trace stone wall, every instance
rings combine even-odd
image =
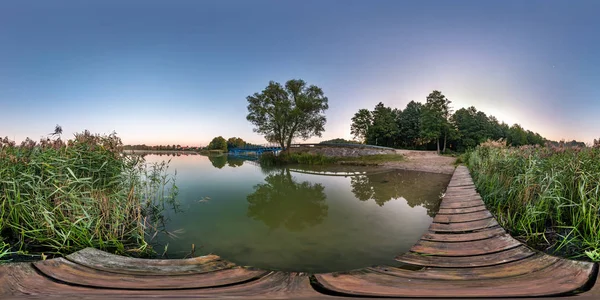
[[[330,146],[319,146],[315,145],[314,147],[307,146],[293,147],[289,148],[291,153],[304,153],[319,154],[330,157],[354,157],[370,155],[385,154],[393,154],[397,152],[392,149],[366,148],[368,147],[352,147]]]

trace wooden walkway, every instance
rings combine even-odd
[[[533,251],[511,237],[501,228],[485,207],[466,168],[457,167],[441,204],[440,210],[429,229],[409,253],[399,255],[396,259],[404,264],[400,267],[378,266],[346,272],[312,275],[308,274],[260,270],[255,268],[237,266],[214,255],[182,260],[149,260],[123,257],[88,248],[65,257],[32,263],[14,263],[0,266],[0,300],[12,296],[29,296],[66,298],[95,297],[145,297],[270,298],[322,298],[377,297],[427,298],[440,297],[526,297],[571,295],[578,299],[600,299],[600,282],[597,278],[597,264],[561,259]]]

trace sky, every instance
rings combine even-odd
[[[411,100],[423,102],[432,90],[440,90],[451,100],[454,110],[471,106],[510,124],[517,123],[550,139],[580,140],[589,143],[600,134],[600,1],[352,1],[348,0],[288,1],[12,1],[0,0],[0,135],[20,141],[27,137],[37,139],[53,131],[55,124],[61,124],[64,138],[86,129],[96,133],[116,132],[126,144],[177,144],[195,146],[207,145],[214,136],[241,137],[249,142],[266,143],[247,120],[247,96],[263,90],[271,80],[283,83],[290,79],[302,79],[321,88],[330,101],[323,138],[311,138],[308,142],[337,138],[350,138],[350,118],[361,108],[373,109],[378,102],[402,109]]]

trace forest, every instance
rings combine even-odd
[[[361,109],[352,116],[351,133],[363,143],[374,145],[398,148],[428,150],[436,149],[440,152],[447,152],[448,149],[455,152],[462,152],[475,147],[488,139],[497,140],[503,139],[510,146],[558,144],[562,142],[549,141],[538,133],[527,130],[518,124],[509,125],[504,122],[500,122],[497,118],[482,111],[478,111],[475,107],[461,108],[453,112],[450,100],[439,91],[435,90],[427,96],[425,103],[410,101],[404,109],[388,107],[381,102],[376,105],[373,110]],[[569,146],[580,146],[585,147],[585,143],[573,141],[565,144]]]

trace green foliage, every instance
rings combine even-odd
[[[229,151],[228,150],[228,144],[226,140],[221,136],[220,136],[213,138],[213,139],[209,144],[207,147],[208,150],[221,150],[225,152]]]
[[[472,106],[466,109],[462,108],[455,112],[451,119],[453,123],[456,127],[459,133],[459,138],[457,142],[457,149],[463,151],[468,149],[472,149],[486,140],[492,137],[493,133],[492,131],[493,126],[490,120],[486,114],[482,112],[478,112],[476,108]]]
[[[367,132],[367,144],[374,145],[392,147],[395,145],[395,139],[399,132],[396,120],[398,116],[399,111],[386,106],[380,102],[376,106],[372,114],[372,123]]]
[[[88,247],[93,247],[122,254],[132,253],[149,254],[152,250],[147,243],[147,235],[158,229],[165,218],[161,215],[164,202],[175,204],[177,189],[173,178],[165,174],[167,163],[150,165],[146,164],[141,157],[122,155],[122,142],[114,133],[108,136],[94,135],[86,131],[65,143],[60,139],[44,139],[37,143],[28,139],[19,146],[5,138],[0,141],[0,252],[6,254],[10,252],[24,252],[63,255]]]
[[[422,127],[422,120],[421,116],[422,112],[422,104],[414,101],[410,101],[405,108],[398,116],[396,121],[399,131],[397,138],[396,146],[407,148],[414,148],[420,143]]]
[[[529,245],[565,256],[580,258],[587,254],[590,259],[599,260],[596,254],[600,248],[600,166],[600,149],[587,148],[543,147],[524,146],[516,148],[506,148],[499,144],[486,143],[465,155],[465,159],[475,180],[476,185],[488,207],[496,216],[499,222],[515,236],[525,240]]]
[[[452,124],[450,123],[451,109],[450,107],[451,101],[446,98],[440,91],[435,90],[427,96],[427,99],[422,111],[422,134],[425,140],[434,140],[437,145],[437,151],[440,152],[440,139],[443,137],[443,148],[441,152],[445,152],[446,144],[448,135],[450,135],[453,128]]]
[[[227,149],[242,148],[246,145],[246,142],[242,139],[238,137],[232,137],[227,140]]]
[[[360,109],[354,116],[351,120],[352,121],[351,128],[351,133],[354,137],[359,139],[365,142],[368,134],[369,128],[372,125],[373,119],[372,113],[366,109]]]
[[[254,131],[263,134],[269,142],[275,142],[285,149],[289,149],[293,139],[298,138],[307,139],[313,136],[321,136],[326,120],[324,113],[328,108],[328,99],[324,95],[322,89],[314,85],[309,86],[302,80],[288,80],[284,86],[278,83],[271,81],[263,91],[247,97],[248,105],[248,112],[247,119],[255,126]]]

